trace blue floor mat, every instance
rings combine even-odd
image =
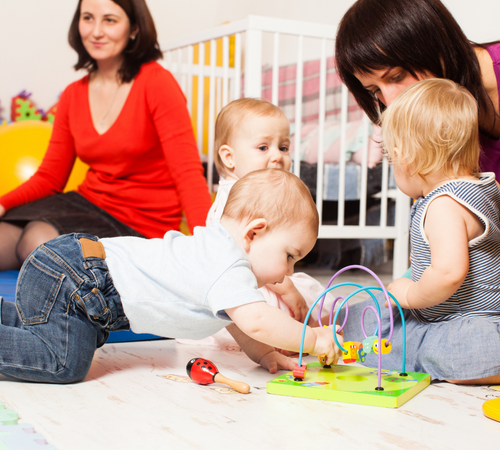
[[[4,299],[6,301],[15,302],[15,293],[17,278],[20,271],[4,271],[0,273],[0,294]],[[121,331],[111,332],[109,337],[107,343],[127,342],[149,340],[163,339],[165,338],[150,334],[136,334],[129,330],[127,331]]]
[[[15,302],[15,293],[16,283],[19,271],[5,271],[0,273],[0,295],[7,301]]]

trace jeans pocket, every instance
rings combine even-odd
[[[93,288],[90,293],[78,299],[77,303],[85,313],[90,321],[94,324],[102,328],[106,328],[110,323],[112,316],[110,309],[107,306],[105,300],[100,292],[97,288]]]
[[[21,271],[17,285],[16,300],[17,309],[22,321],[26,325],[31,325],[45,323],[47,322],[53,306],[56,300],[63,282],[65,275],[52,269],[31,255]]]

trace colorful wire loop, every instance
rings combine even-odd
[[[385,299],[388,305],[390,325],[389,337],[383,341],[386,347],[390,345],[394,329],[394,319],[391,304],[391,299],[395,304],[401,317],[402,327],[402,374],[405,374],[406,346],[406,330],[405,321],[402,309],[399,303],[393,295],[387,291],[379,277],[372,271],[364,266],[356,265],[352,265],[339,270],[330,280],[325,290],[314,302],[311,306],[304,320],[304,325],[302,333],[301,340],[298,366],[302,367],[303,348],[308,321],[316,305],[320,303],[318,311],[318,322],[319,326],[323,326],[321,318],[323,308],[327,293],[337,288],[344,286],[353,286],[359,288],[346,297],[339,296],[334,299],[330,312],[328,325],[336,324],[341,309],[345,304],[345,317],[341,327],[336,331],[333,326],[333,336],[336,344],[345,354],[348,351],[338,342],[337,333],[341,332],[347,323],[349,310],[348,301],[356,295],[362,292],[367,292],[373,300],[375,307],[371,306],[366,306],[362,312],[361,319],[361,329],[365,339],[368,337],[365,330],[364,323],[364,318],[366,311],[371,310],[375,314],[377,321],[377,326],[373,335],[378,338],[378,348],[381,349],[382,343],[382,334],[381,313],[379,304],[375,296],[372,291],[382,291]],[[346,271],[353,269],[359,269],[367,272],[374,277],[379,286],[371,287],[364,287],[357,283],[345,282],[331,286],[337,276]],[[381,367],[382,351],[378,351],[378,390],[382,390],[381,385],[381,375],[382,371]],[[332,320],[333,312],[337,303],[340,299],[340,305],[337,309]]]

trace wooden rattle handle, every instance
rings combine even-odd
[[[224,376],[218,372],[214,377],[214,382],[217,382],[225,384],[231,387],[238,392],[245,394],[249,393],[250,391],[250,386],[247,384],[243,382],[238,381],[229,379]]]

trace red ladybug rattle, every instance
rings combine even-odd
[[[225,384],[231,387],[235,390],[246,395],[250,390],[250,386],[245,383],[229,379],[219,373],[218,369],[211,361],[201,358],[193,358],[188,363],[186,367],[187,373],[190,378],[198,384],[205,385],[217,382]]]

